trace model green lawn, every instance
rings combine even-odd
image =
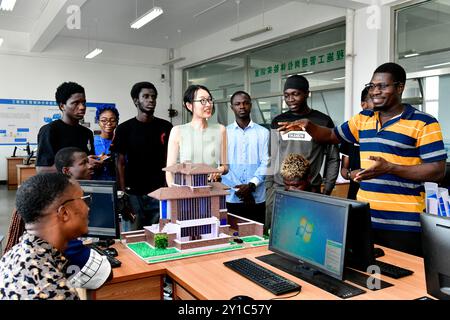
[[[215,247],[213,248],[209,247],[199,248],[195,251],[182,252],[175,248],[158,249],[153,247],[146,242],[139,242],[127,244],[127,245],[135,254],[148,263],[154,263],[178,259],[222,252],[226,251],[242,249],[248,247],[248,245],[253,246],[258,246],[267,245],[268,243],[267,237],[262,238],[257,236],[248,236],[240,238],[243,240],[243,244],[239,244],[233,241],[220,247]]]

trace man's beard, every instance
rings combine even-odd
[[[380,106],[374,106],[373,111],[386,111],[388,110],[388,106],[384,105]]]

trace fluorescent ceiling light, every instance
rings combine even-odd
[[[446,65],[450,65],[450,62],[444,62],[446,63],[442,63],[433,65],[424,66],[425,69],[430,68],[432,68]]]
[[[163,10],[159,7],[153,7],[153,8],[143,15],[131,23],[130,27],[134,29],[138,29],[140,28],[151,21],[159,16],[163,13]]]
[[[176,58],[166,61],[168,62],[166,62],[161,65],[169,65],[174,64],[178,62],[182,61],[186,59],[185,57],[178,57],[180,58]]]
[[[404,58],[408,58],[420,55],[419,53],[409,53],[411,54],[406,54],[405,53]]]
[[[14,8],[16,1],[17,0],[2,0],[0,6],[0,10],[8,11],[12,11]]]
[[[230,39],[232,41],[239,41],[265,32],[273,30],[271,26],[265,26],[260,29],[244,34]]]
[[[96,48],[85,56],[86,59],[91,59],[102,53],[103,50],[98,48]]]
[[[320,50],[336,46],[341,44],[345,44],[345,40],[341,40],[343,41],[340,41],[332,43],[325,45],[312,48],[306,50],[306,52],[311,52]]]
[[[296,75],[303,75],[312,74],[315,72],[313,71],[307,71],[305,72],[299,73]]]
[[[344,80],[345,78],[345,76],[343,77],[334,78],[333,81]]]
[[[4,39],[2,38],[0,38],[0,47],[3,43]]]

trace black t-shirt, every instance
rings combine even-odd
[[[340,152],[345,155],[349,157],[349,170],[353,170],[360,169],[361,165],[360,164],[360,150],[359,145],[349,144],[351,143],[346,142],[342,142],[340,146]],[[359,183],[356,182],[352,180],[351,179],[347,198],[352,199],[356,199],[357,193],[359,189]]]
[[[334,187],[339,170],[339,152],[337,146],[333,145],[318,143],[313,139],[310,141],[298,141],[295,137],[291,138],[282,139],[280,134],[276,133],[276,129],[279,128],[278,122],[290,122],[302,119],[308,119],[317,125],[324,126],[330,128],[335,128],[332,119],[327,115],[319,111],[311,109],[308,113],[300,115],[288,111],[277,116],[272,120],[271,129],[273,136],[278,137],[278,142],[272,141],[270,143],[277,143],[278,151],[278,155],[272,155],[276,172],[274,176],[274,180],[278,185],[283,185],[283,179],[279,171],[283,160],[291,153],[300,154],[310,162],[310,167],[311,185],[318,188],[323,182],[327,191],[331,191]],[[325,158],[325,171],[323,179],[320,173]]]
[[[359,145],[349,144],[351,143],[346,142],[342,142],[340,146],[340,152],[345,155],[349,157],[349,165],[351,170],[353,170],[360,169],[361,165],[360,164],[360,152]]]
[[[151,122],[145,123],[133,118],[119,125],[116,129],[110,150],[126,156],[125,175],[125,186],[130,189],[128,193],[142,195],[147,194],[161,187],[165,186],[165,174],[162,170],[166,165],[168,140],[172,124],[165,120],[155,117]]]
[[[61,149],[67,147],[78,147],[89,155],[95,154],[94,146],[93,133],[90,129],[78,124],[74,126],[65,123],[59,119],[41,127],[38,134],[38,148],[37,153],[36,166],[50,166],[54,165],[54,158],[56,153]]]

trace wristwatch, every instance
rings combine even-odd
[[[118,199],[120,199],[124,196],[125,192],[120,190],[118,192],[117,190],[117,195]]]
[[[347,180],[352,180],[351,177],[351,169],[348,169],[347,174],[346,176]]]

